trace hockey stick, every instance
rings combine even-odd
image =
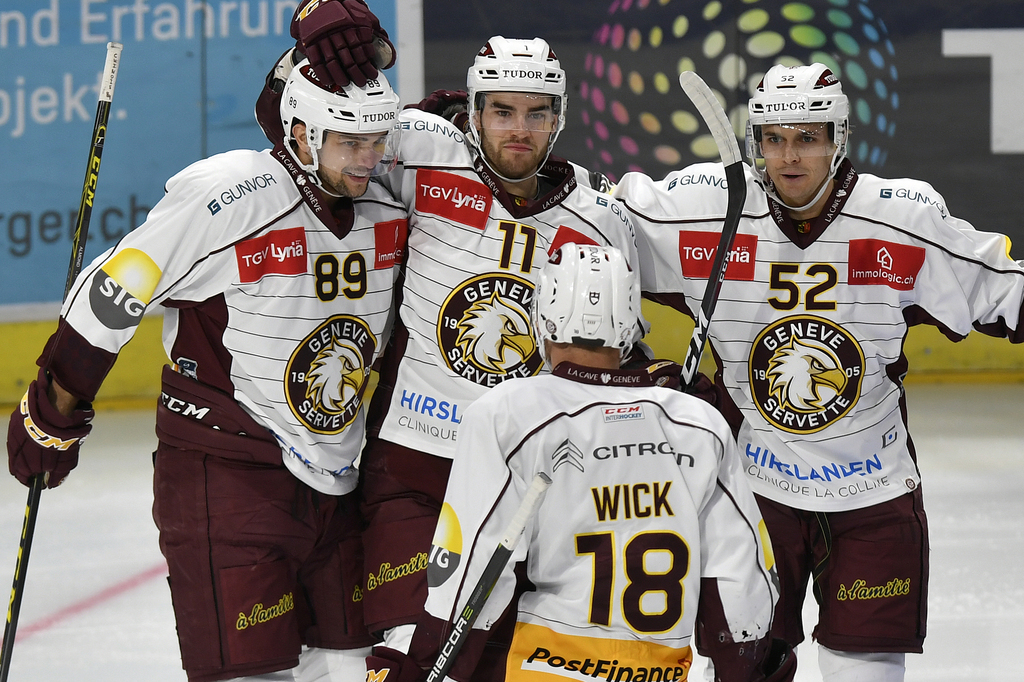
[[[73,241],[72,253],[62,301],[66,298],[83,265],[85,249],[108,120],[122,47],[120,43],[109,42],[107,49],[92,137],[92,142],[82,192]],[[31,480],[21,539],[9,603],[0,659],[0,682],[7,682],[11,656],[15,642],[17,625],[27,574],[28,563],[45,476],[36,474]]]
[[[442,681],[450,670],[458,653],[467,639],[473,625],[497,580],[517,545],[528,522],[535,512],[541,501],[543,494],[551,483],[551,479],[543,472],[539,472],[534,478],[519,508],[506,529],[502,539],[489,560],[479,580],[470,595],[466,605],[453,624],[453,630],[443,646],[427,678],[427,682]]]
[[[746,196],[746,183],[741,152],[731,125],[721,105],[705,82],[695,72],[687,71],[680,74],[679,83],[698,110],[715,139],[725,171],[728,189],[728,204],[721,235],[699,312],[683,365],[681,383],[684,391],[690,392],[694,386],[698,368],[707,340],[710,321],[714,312],[725,276],[728,259],[737,230]]]

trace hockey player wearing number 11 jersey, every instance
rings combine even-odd
[[[410,209],[409,238],[396,332],[382,363],[380,383],[371,405],[367,444],[362,459],[367,585],[363,601],[368,627],[385,632],[384,644],[367,664],[375,676],[403,661],[411,679],[420,671],[407,660],[409,637],[422,611],[427,589],[426,558],[445,490],[463,416],[471,404],[504,381],[540,374],[543,363],[528,315],[538,271],[549,253],[565,243],[613,245],[637,262],[632,222],[620,204],[577,180],[577,167],[550,154],[566,117],[566,76],[546,41],[493,37],[476,56],[468,74],[469,97],[468,126],[464,131],[442,117],[414,107],[402,111],[403,136],[399,164],[385,183]]]
[[[430,548],[428,614],[414,635],[413,651],[437,654],[534,476],[543,471],[552,482],[512,558],[523,561],[536,590],[523,594],[516,605],[517,622],[505,671],[506,682],[558,679],[609,682],[686,680],[692,660],[691,646],[697,629],[710,646],[721,681],[792,680],[797,662],[781,639],[773,645],[770,635],[776,585],[771,547],[761,516],[742,471],[742,462],[726,420],[706,402],[678,391],[679,365],[657,361],[639,369],[619,370],[620,357],[639,336],[640,285],[616,249],[566,244],[540,272],[532,315],[536,334],[553,374],[507,382],[478,399],[464,417],[443,509]],[[496,583],[475,624],[486,629],[512,599],[515,580],[510,564]],[[456,680],[468,680],[483,632],[474,629],[449,675]]]
[[[914,445],[909,435],[903,379],[908,365],[903,346],[910,326],[930,323],[955,342],[974,330],[1023,342],[1024,266],[1010,258],[1007,237],[980,231],[950,215],[941,196],[926,182],[858,174],[846,158],[850,107],[837,77],[822,64],[790,68],[776,65],[766,73],[749,102],[747,197],[710,334],[723,410],[736,432],[743,469],[758,499],[774,545],[782,584],[776,631],[794,647],[804,639],[801,611],[809,577],[821,609],[813,637],[820,643],[819,662],[826,681],[903,680],[905,652],[921,652],[926,630],[928,559],[927,528]],[[676,171],[657,182],[637,173],[626,173],[614,191],[637,220],[643,291],[689,314],[699,309],[728,198],[721,165],[700,164]]]

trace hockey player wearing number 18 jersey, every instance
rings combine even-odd
[[[466,602],[536,473],[544,472],[552,482],[512,558],[526,561],[527,574],[537,588],[518,599],[516,627],[504,677],[507,682],[556,679],[616,681],[643,680],[681,681],[688,677],[695,629],[710,643],[721,681],[791,680],[797,663],[781,640],[772,648],[770,630],[776,591],[771,546],[727,422],[706,402],[678,391],[679,365],[657,361],[639,369],[619,370],[620,356],[639,336],[640,285],[617,251],[603,247],[565,245],[540,273],[533,311],[534,330],[554,371],[551,375],[511,380],[478,399],[465,414],[444,505],[430,550],[428,613],[414,636],[414,650],[436,652]],[[513,597],[515,581],[510,564],[496,583],[475,624],[486,629]],[[449,675],[457,680],[468,680],[481,631],[474,629]]]
[[[903,346],[910,326],[931,323],[955,342],[973,330],[1023,342],[1024,267],[1010,258],[1006,236],[981,232],[949,214],[942,197],[926,182],[858,174],[846,158],[849,105],[836,76],[822,64],[800,67],[775,66],[766,73],[749,103],[747,197],[710,334],[724,411],[736,431],[744,471],[760,503],[775,549],[782,585],[777,632],[795,646],[804,638],[801,612],[810,575],[821,610],[815,631],[824,680],[902,680],[905,652],[920,652],[925,635],[928,565],[927,529],[915,449],[909,434],[903,380],[908,368]],[[723,169],[718,164],[702,164],[675,171],[659,182],[628,172],[614,191],[637,220],[644,291],[689,314],[698,310],[727,202]]]
[[[326,87],[306,62],[291,72],[279,112],[287,137],[270,151],[236,150],[199,161],[175,175],[145,222],[82,271],[64,304],[58,328],[39,359],[40,375],[12,416],[8,439],[10,467],[19,480],[48,473],[53,487],[77,464],[79,441],[88,431],[88,406],[122,347],[132,338],[148,306],[164,308],[164,342],[172,364],[164,368],[156,425],[159,442],[154,461],[154,516],[167,566],[183,666],[191,682],[238,679],[352,682],[365,679],[364,659],[372,640],[364,627],[359,599],[362,558],[355,469],[364,430],[363,399],[371,368],[386,343],[408,213],[372,178],[392,168],[400,138],[398,97],[384,79],[342,89]]]
[[[385,182],[411,211],[408,248],[395,337],[383,361],[380,384],[370,408],[371,425],[362,461],[364,505],[368,528],[364,535],[367,568],[364,610],[370,629],[386,631],[385,647],[400,654],[408,653],[409,636],[426,599],[426,557],[442,500],[463,414],[471,403],[502,382],[539,373],[543,363],[527,317],[537,271],[549,253],[565,242],[612,245],[637,260],[632,221],[614,200],[578,182],[574,165],[549,154],[567,116],[565,75],[546,41],[494,38],[480,51],[469,71],[469,127],[465,132],[440,116],[412,107],[402,111],[403,136],[399,165]],[[378,659],[369,663],[378,676],[385,662]]]

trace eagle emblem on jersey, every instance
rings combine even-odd
[[[859,398],[865,360],[862,348],[853,336],[829,320],[812,316],[795,316],[774,322],[760,333],[752,346],[749,365],[751,392],[755,404],[761,415],[773,426],[788,433],[807,434],[821,431],[850,411]]]
[[[455,373],[480,385],[493,386],[507,378],[531,376],[538,372],[542,364],[530,323],[528,312],[533,293],[533,285],[525,279],[509,274],[488,273],[468,280],[456,286],[441,307],[438,323],[438,344],[449,368]]]
[[[302,341],[293,353],[287,365],[285,380],[287,401],[294,415],[312,432],[323,434],[337,434],[351,424],[359,412],[377,345],[376,338],[363,320],[350,316],[342,315],[333,317],[320,325]]]

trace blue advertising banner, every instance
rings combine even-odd
[[[264,149],[268,144],[252,111],[268,70],[292,43],[288,27],[297,2],[281,0],[0,0],[0,152],[0,307],[61,300],[90,143],[107,41],[124,44],[108,127],[86,253],[86,263],[144,220],[148,211],[162,196],[165,179],[196,160],[234,148]],[[370,0],[369,4],[391,36],[395,36],[395,0]]]

